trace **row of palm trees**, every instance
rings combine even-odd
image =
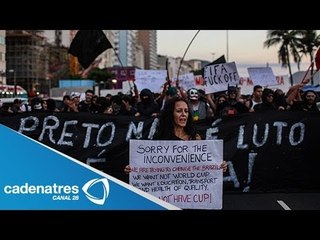
[[[264,43],[264,47],[268,48],[274,46],[280,45],[279,49],[278,54],[279,63],[281,63],[283,67],[288,67],[289,71],[291,85],[293,85],[292,71],[291,70],[290,56],[293,57],[293,61],[297,64],[299,72],[300,70],[300,65],[303,54],[304,55],[310,58],[311,70],[311,76],[313,76],[313,66],[314,56],[315,52],[320,45],[320,35],[317,35],[317,30],[269,30],[267,33],[267,39]],[[311,84],[313,84],[313,77],[311,80]]]

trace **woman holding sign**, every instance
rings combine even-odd
[[[192,119],[192,115],[187,100],[178,96],[174,97],[168,101],[161,112],[159,117],[159,121],[156,132],[154,138],[156,140],[201,140],[201,136],[197,133]],[[227,164],[224,160],[220,167],[225,172],[227,169]],[[130,173],[132,168],[128,165],[124,169],[125,173]]]

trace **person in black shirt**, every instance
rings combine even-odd
[[[159,116],[159,123],[157,127],[157,130],[155,134],[154,139],[161,140],[201,140],[201,136],[197,133],[194,125],[190,107],[187,100],[183,98],[179,97],[174,97],[168,101],[161,112]]]
[[[85,92],[85,100],[81,101],[78,106],[78,111],[80,112],[84,112],[97,113],[99,109],[98,108],[98,107],[94,102],[93,100],[94,94],[93,90],[89,89]]]
[[[159,107],[158,103],[154,100],[154,96],[152,92],[148,89],[142,89],[140,93],[140,102],[138,102],[137,107],[137,111],[135,114],[135,116],[146,116],[151,117],[149,116],[157,117],[159,112]]]
[[[155,134],[154,139],[159,140],[182,140],[186,141],[191,140],[201,140],[201,136],[197,133],[194,125],[191,112],[187,100],[178,96],[172,98],[165,104],[164,108],[161,112],[159,118],[159,123]],[[227,170],[227,164],[224,160],[220,167],[222,168],[224,172]],[[132,168],[128,165],[124,169],[125,173],[130,173]]]

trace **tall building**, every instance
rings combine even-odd
[[[5,75],[6,69],[6,60],[5,62],[6,50],[5,39],[6,31],[4,30],[0,30],[0,84],[6,84],[6,79]]]
[[[59,47],[62,45],[62,30],[56,30],[54,31],[55,35],[55,44],[58,48]]]
[[[13,84],[16,80],[16,84],[21,86],[28,91],[34,90],[41,91],[41,86],[46,80],[46,76],[48,68],[48,55],[46,51],[45,42],[46,44],[45,38],[40,30],[7,30],[6,35],[6,57],[7,79],[7,84]],[[11,70],[10,72],[7,70]]]
[[[135,57],[134,66],[140,69],[145,69],[145,65],[144,52],[143,46],[139,44],[136,45],[135,53]]]
[[[182,58],[180,57],[175,58],[173,57],[168,56],[158,55],[158,69],[161,70],[165,70],[166,68],[166,64],[168,64],[167,68],[168,74],[170,79],[175,79],[178,75],[178,70],[180,75],[186,74],[192,71],[201,69],[201,60],[190,60],[192,64],[189,63],[189,61],[184,61],[181,63]]]
[[[68,47],[69,47],[70,43],[70,30],[43,30],[44,34],[44,36],[47,38],[47,42],[54,44],[57,46],[60,46],[57,44],[61,44],[61,46]],[[61,43],[60,41],[61,39]]]
[[[79,74],[80,68],[80,64],[76,56],[75,56],[71,54],[69,56],[69,70],[71,75],[75,75]],[[78,31],[79,30],[69,30],[69,33],[70,45],[76,35]]]
[[[150,69],[154,70],[158,68],[157,55],[157,31],[155,30],[138,30],[138,44],[142,45],[142,46],[144,50],[144,59],[145,63],[144,65],[145,69]]]
[[[106,49],[108,50],[104,51],[101,55],[97,57],[98,59],[101,58],[101,62],[99,64],[99,68],[101,69],[114,66],[115,64],[115,60],[116,58],[115,53],[113,49]],[[115,35],[115,31],[113,30],[103,30],[104,33],[111,44],[114,48]]]
[[[137,34],[136,36],[137,31],[135,30],[118,30],[114,31],[114,47],[120,59],[120,62],[117,56],[114,57],[114,61],[115,65],[121,65],[121,62],[123,66],[133,66],[135,62],[135,52],[136,48],[135,47],[137,43]]]
[[[44,35],[46,39],[46,44],[48,59],[48,73],[46,78],[47,84],[47,88],[46,92],[53,87],[58,87],[59,81],[60,79],[64,79],[69,78],[70,74],[70,67],[72,63],[70,60],[70,54],[68,54],[68,49],[69,49],[71,33],[69,32],[72,30],[44,30]]]

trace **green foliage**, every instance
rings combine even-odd
[[[101,84],[102,81],[103,83],[103,87],[105,87],[107,89],[111,89],[113,85],[111,81],[115,76],[114,74],[109,72],[105,69],[93,68],[90,72],[88,76],[88,80],[89,79],[95,80],[97,84]]]
[[[75,75],[71,74],[69,75],[69,79],[73,80],[77,80],[82,79],[81,75],[79,74],[73,74]]]
[[[203,73],[202,74],[202,69],[198,70],[192,71],[194,74],[195,75],[202,75]]]
[[[278,53],[279,62],[281,62],[283,67],[288,67],[291,81],[291,85],[293,85],[292,75],[291,71],[290,62],[290,56],[293,57],[294,62],[298,64],[298,69],[300,69],[300,64],[302,55],[309,56],[311,64],[314,59],[314,54],[316,50],[320,45],[320,37],[315,30],[269,30],[267,34],[267,39],[264,43],[264,46],[268,48],[272,46],[280,45]],[[313,72],[313,67],[312,65],[311,76]],[[313,79],[311,79],[312,83],[313,85]]]
[[[310,65],[314,60],[314,55],[317,49],[320,45],[320,35],[317,35],[317,31],[315,30],[301,30],[300,32],[302,36],[300,42],[297,47],[302,54],[303,55],[307,56],[310,60]],[[311,70],[310,75],[313,76],[313,70],[314,66],[312,64],[311,66]],[[311,77],[311,85],[313,85],[313,77]]]
[[[105,84],[105,89],[112,89],[113,88],[113,84],[111,79],[107,80],[104,84]]]
[[[96,80],[96,82],[106,81],[111,78],[114,77],[112,76],[114,75],[109,72],[103,69],[95,68],[93,68],[90,72],[88,76],[88,79]]]
[[[293,56],[294,63],[295,62],[299,64],[301,60],[301,58],[298,53],[297,47],[300,42],[300,38],[298,37],[302,34],[299,31],[295,30],[269,30],[267,33],[267,39],[264,43],[264,46],[268,48],[272,46],[280,45],[280,47],[278,53],[278,58],[283,67],[287,67],[289,68],[289,72],[291,85],[293,85],[292,70],[291,72],[290,53],[292,57]]]

